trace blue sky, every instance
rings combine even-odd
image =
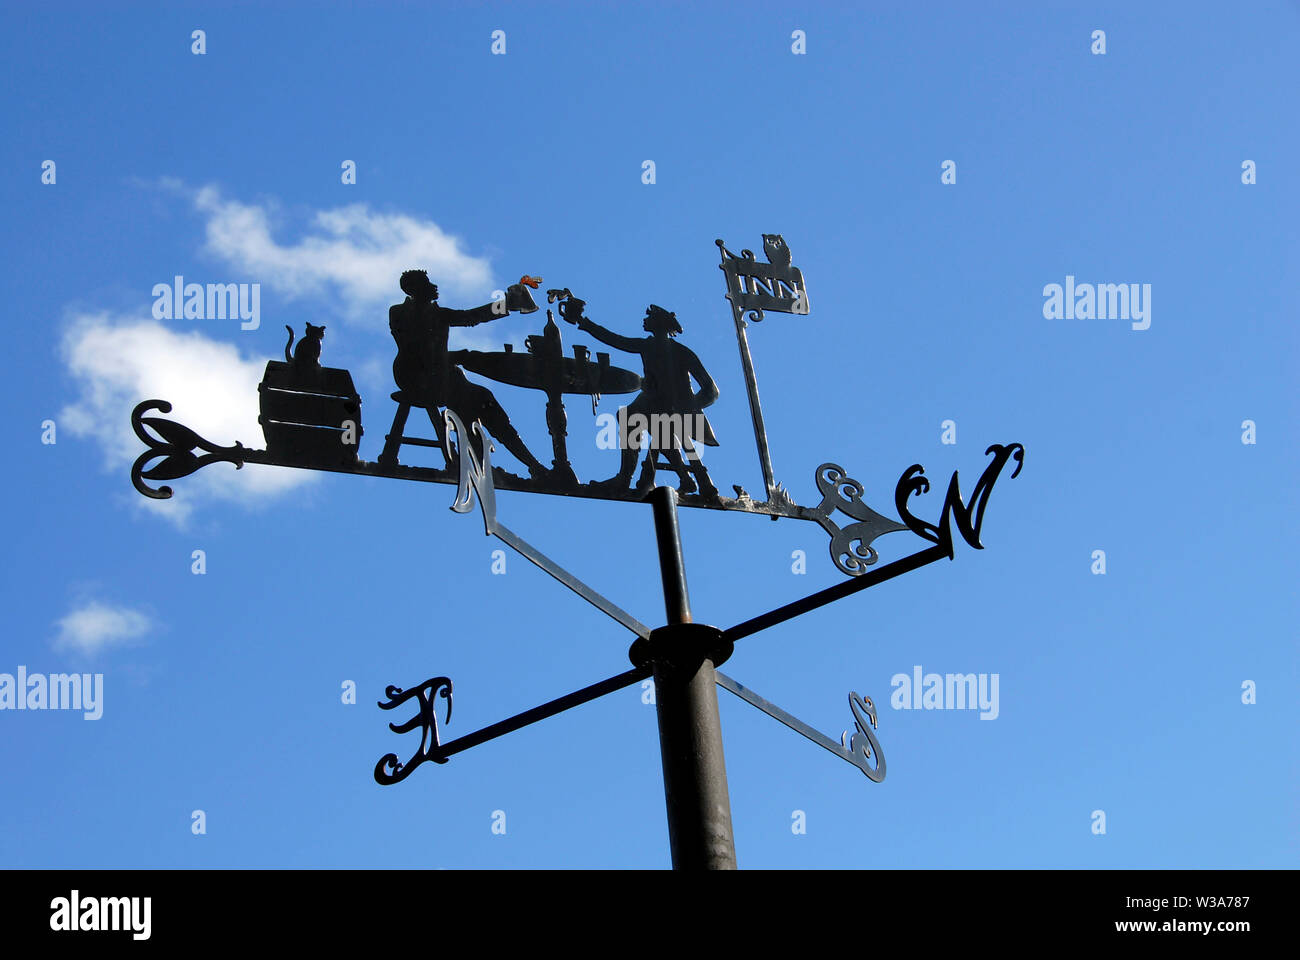
[[[801,504],[816,503],[815,467],[833,460],[866,485],[868,503],[892,516],[894,481],[918,462],[937,487],[911,507],[933,521],[953,469],[970,491],[991,443],[1024,443],[1024,471],[998,481],[984,522],[984,544],[742,642],[724,671],[832,737],[850,726],[849,689],[875,698],[889,777],[880,785],[720,690],[738,861],[742,867],[1283,867],[1297,864],[1295,306],[1298,5],[993,4],[311,5],[53,4],[1,13],[6,297],[4,401],[8,422],[1,673],[103,673],[103,714],[0,710],[0,864],[27,867],[663,867],[669,864],[654,710],[635,686],[378,788],[370,773],[381,754],[413,750],[375,706],[386,688],[445,673],[457,684],[449,739],[627,668],[628,633],[513,554],[498,576],[478,517],[450,513],[450,487],[222,463],[175,482],[175,500],[152,504],[130,488],[130,407],[156,395],[211,442],[262,447],[255,389],[266,361],[282,356],[286,325],[325,324],[324,364],[350,369],[363,398],[362,458],[375,459],[394,412],[386,315],[403,268],[427,267],[449,306],[473,307],[526,272],[574,289],[599,323],[633,334],[649,302],[672,308],[722,393],[708,414],[722,443],[705,457],[717,485],[763,489],[715,239],[760,251],[762,232],[783,234],[811,292],[809,316],[772,315],[749,331],[777,477]],[[690,510],[681,518],[695,619],[724,627],[842,580],[816,525]],[[501,492],[499,519],[648,624],[663,619],[649,507]],[[180,275],[195,283],[260,283],[260,328],[228,320],[154,320],[152,287]],[[998,675],[999,711],[892,709],[891,677],[923,671]],[[1075,281],[1150,285],[1150,328],[1121,319],[1047,319],[1043,290]],[[583,480],[616,472],[581,396],[569,404],[571,451]],[[541,396],[503,386],[495,391],[534,451],[546,448]],[[491,350],[541,330],[541,312],[472,330],[459,343]],[[909,532],[878,539],[882,564],[927,546]]]

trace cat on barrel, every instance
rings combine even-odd
[[[285,347],[285,363],[292,363],[295,367],[312,366],[319,366],[322,347],[322,341],[325,330],[325,326],[316,326],[308,322],[303,337],[290,354],[295,336],[292,327],[286,325],[289,337]]]

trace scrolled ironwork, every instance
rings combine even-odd
[[[830,462],[819,465],[816,472],[816,484],[822,496],[821,503],[813,510],[814,518],[831,536],[830,555],[837,568],[849,576],[859,576],[866,572],[866,568],[878,560],[878,553],[871,545],[872,541],[883,534],[908,529],[904,525],[881,515],[866,505],[862,498],[865,492],[863,484],[849,477],[843,467]],[[856,522],[841,527],[829,518],[838,510],[853,518]]]
[[[947,490],[939,523],[933,524],[916,517],[908,508],[909,497],[927,493],[931,487],[922,465],[913,463],[900,478],[895,488],[895,505],[906,527],[923,538],[942,547],[951,560],[954,556],[951,522],[955,521],[958,531],[966,542],[975,549],[984,549],[979,537],[985,509],[993,487],[1008,461],[1015,459],[1016,467],[1010,476],[1013,480],[1023,467],[1024,447],[1018,443],[1005,444],[991,444],[984,453],[993,457],[977,482],[968,503],[962,500],[957,470],[953,473]]]
[[[855,731],[851,734],[846,730],[841,737],[841,745],[847,754],[846,758],[874,782],[882,783],[886,775],[886,764],[880,744],[874,732],[877,725],[877,712],[871,697],[862,697],[856,691],[849,694],[849,704],[854,717]]]
[[[374,769],[374,778],[380,785],[389,785],[402,781],[424,762],[447,763],[447,757],[442,754],[436,715],[434,710],[435,700],[439,694],[447,701],[446,723],[450,722],[453,686],[449,677],[433,677],[416,687],[405,691],[393,685],[386,687],[387,702],[377,702],[380,709],[391,710],[413,698],[418,698],[419,708],[414,717],[400,724],[390,722],[389,727],[395,733],[406,733],[418,727],[422,730],[419,749],[406,763],[402,763],[394,752],[380,758]]]
[[[249,452],[241,443],[223,447],[210,443],[189,428],[170,420],[142,416],[153,409],[165,414],[172,411],[171,403],[153,398],[137,404],[130,415],[133,432],[150,448],[135,460],[130,475],[133,486],[142,494],[153,499],[168,499],[174,494],[166,484],[154,489],[145,484],[144,480],[172,480],[186,476],[211,463],[231,462],[240,470]],[[159,462],[146,470],[145,464],[161,456]],[[155,430],[159,436],[150,436],[145,427]],[[197,449],[208,452],[198,457],[192,452]]]

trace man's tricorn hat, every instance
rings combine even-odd
[[[647,327],[656,332],[662,330],[670,335],[682,334],[682,328],[678,322],[675,314],[657,305],[651,304],[646,310]]]

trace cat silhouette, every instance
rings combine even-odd
[[[290,354],[295,335],[291,326],[285,325],[290,335],[285,347],[285,361],[297,367],[314,365],[319,366],[323,337],[325,330],[325,326],[315,326],[308,322],[303,337]]]

